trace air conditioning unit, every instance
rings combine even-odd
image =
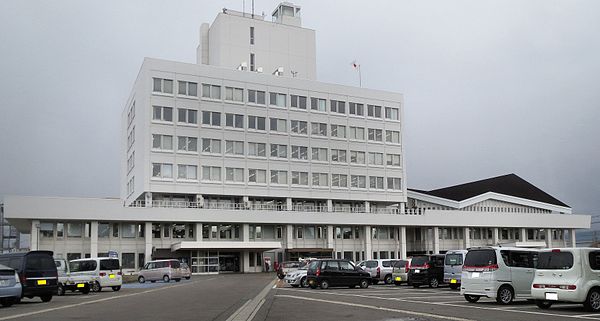
[[[278,67],[273,73],[273,75],[279,76],[283,76],[284,70],[284,68],[282,67]]]

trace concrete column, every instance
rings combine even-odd
[[[293,234],[294,232],[293,225],[289,224],[287,225],[286,226],[286,245],[288,249],[292,249],[294,248],[293,239]]]
[[[575,229],[570,229],[569,232],[571,243],[571,247],[577,247],[576,242],[576,236]]]
[[[364,203],[365,211],[366,213],[370,213],[370,203],[369,201],[365,201]]]
[[[499,241],[499,229],[497,227],[493,227],[495,228],[492,228],[492,242],[494,246],[498,245]]]
[[[203,224],[201,223],[196,223],[195,226],[195,241],[201,242],[202,240],[203,242]]]
[[[365,234],[364,232],[365,237],[364,244],[365,244],[364,248],[365,254],[365,260],[369,260],[372,259],[372,241],[371,230],[371,226],[365,226]]]
[[[333,210],[333,203],[331,199],[328,199],[327,202],[327,210],[328,212],[332,212]]]
[[[399,208],[400,214],[404,214],[406,210],[406,203],[402,202],[401,201]]]
[[[242,272],[245,273],[246,273],[250,272],[249,259],[249,252],[250,251],[246,250],[242,252]]]
[[[30,250],[34,251],[35,250],[39,250],[39,239],[40,221],[38,220],[32,220],[31,223],[30,244]],[[66,229],[66,225],[65,223],[65,227]]]
[[[242,238],[243,242],[249,242],[250,238],[250,233],[249,224],[243,224],[242,227]]]
[[[527,229],[525,228],[521,228],[520,231],[520,241],[523,242],[527,242]]]
[[[467,249],[471,247],[470,242],[470,228],[468,227],[464,227],[463,236],[463,241],[464,241],[463,245],[465,249]]]
[[[146,192],[145,195],[145,207],[152,207],[152,193],[150,192]]]
[[[334,249],[334,227],[331,225],[327,225],[327,248],[332,249]]]
[[[145,230],[144,236],[145,238],[145,261],[143,262],[148,262],[152,260],[153,237],[152,232],[152,222],[145,222],[144,228]],[[162,235],[162,228],[160,232]]]
[[[98,221],[91,221],[90,226],[90,257],[95,258],[93,257],[98,257]]]
[[[545,230],[546,238],[546,244],[548,248],[552,248],[553,246],[552,229],[547,229]]]
[[[433,238],[432,242],[433,250],[433,254],[438,254],[440,249],[439,240],[439,227],[435,226],[433,228]]]
[[[406,259],[407,255],[407,251],[406,232],[406,228],[405,226],[401,226],[400,228],[399,226],[399,242],[400,248],[399,252],[400,259]]]
[[[566,235],[567,230],[563,229],[561,230],[562,234],[562,241],[563,247],[568,247]]]
[[[289,197],[287,198],[286,199],[286,207],[287,211],[292,211],[293,209],[293,204],[292,199],[293,198]]]

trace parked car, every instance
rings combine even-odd
[[[288,273],[296,271],[300,267],[301,263],[302,262],[296,261],[290,261],[286,262],[282,262],[279,266],[277,271],[277,275],[279,279],[284,279],[284,278]]]
[[[0,264],[10,267],[17,271],[22,289],[22,293],[20,297],[28,297],[26,298],[40,297],[43,302],[49,302],[57,292],[58,276],[57,270],[52,255],[53,251],[32,251],[27,252],[0,254]]]
[[[600,248],[561,248],[559,249],[545,249],[540,251],[535,275],[531,289],[531,296],[535,299],[537,306],[543,309],[549,309],[554,302],[561,302],[582,303],[587,311],[600,312]]]
[[[441,254],[437,254],[435,255],[421,255],[413,256],[411,262],[408,275],[409,284],[416,288],[420,287],[422,285],[427,285],[432,288],[436,288],[443,283],[444,271],[444,261],[445,255]]]
[[[188,264],[184,262],[183,261],[180,265],[181,273],[182,277],[188,280],[191,278],[191,270]]]
[[[445,253],[445,257],[444,266],[444,283],[447,283],[451,289],[460,289],[462,270],[464,259],[468,251],[466,250],[452,250]]]
[[[69,262],[72,276],[91,276],[95,281],[92,285],[92,291],[99,292],[106,287],[111,287],[113,291],[120,291],[122,284],[122,271],[121,273],[119,258],[101,257],[99,258],[90,258],[73,260]]]
[[[55,264],[57,268],[58,276],[58,280],[57,295],[62,296],[68,290],[73,292],[78,291],[84,294],[88,294],[90,291],[95,280],[92,276],[88,275],[76,275],[72,276],[70,268],[71,267],[65,259],[54,259]],[[85,269],[86,265],[78,264],[73,267],[80,269],[74,271],[81,271],[81,269]]]
[[[403,260],[399,260],[394,264],[392,272],[392,276],[394,284],[399,286],[403,283],[408,283],[408,273],[411,261],[411,258],[410,258]]]
[[[326,289],[332,286],[348,286],[352,288],[359,286],[362,288],[368,288],[370,281],[370,274],[359,267],[355,266],[351,261],[339,259],[320,259],[311,262],[308,267],[307,276],[309,286],[314,289],[318,287],[322,289]]]
[[[167,259],[163,260],[158,260],[147,262],[144,266],[140,271],[138,277],[138,282],[143,283],[147,280],[153,282],[160,280],[164,281],[166,283],[170,282],[170,280],[174,280],[177,282],[181,281],[182,275],[181,269],[181,265],[179,261],[175,259]]]
[[[392,273],[394,264],[399,260],[393,259],[375,259],[371,260],[366,260],[359,263],[360,267],[371,275],[371,283],[376,284],[382,281],[386,284],[392,284],[393,280]]]
[[[4,265],[0,265],[0,304],[5,307],[8,307],[17,302],[21,299],[22,288],[20,282],[19,276],[15,269],[9,267]]]
[[[310,262],[304,262],[298,269],[298,270],[291,272],[287,273],[287,274],[284,279],[285,282],[293,287],[300,287],[304,288],[310,286],[308,285],[307,274],[308,266]]]
[[[535,249],[494,247],[480,247],[469,250],[465,258],[461,280],[461,293],[468,302],[476,302],[482,297],[494,298],[498,303],[509,304],[515,299],[531,299],[531,286],[534,277],[535,265],[539,251]]]

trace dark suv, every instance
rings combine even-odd
[[[0,264],[8,266],[16,270],[19,276],[22,287],[22,297],[32,298],[38,295],[43,302],[49,302],[53,295],[57,294],[58,276],[57,269],[53,257],[53,251],[32,251],[28,252],[0,254]]]
[[[314,289],[319,285],[322,289],[326,289],[332,286],[349,286],[351,289],[358,285],[362,288],[368,288],[371,277],[369,273],[356,266],[350,260],[328,259],[321,259],[310,262],[307,272],[307,278],[309,286]]]
[[[429,287],[435,288],[439,286],[439,284],[443,283],[444,275],[444,261],[445,255],[442,254],[438,255],[423,255],[413,256],[408,274],[409,284],[416,288],[422,285],[429,285]]]

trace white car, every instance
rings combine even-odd
[[[594,312],[600,311],[600,248],[561,248],[542,250],[539,255],[537,269],[531,289],[531,294],[539,308],[546,309],[556,302],[563,302],[582,303],[587,310]]]
[[[88,294],[90,291],[95,281],[94,277],[90,275],[71,275],[71,267],[65,259],[54,259],[57,268],[58,276],[58,280],[57,295],[60,296],[64,295],[67,290],[74,292],[77,291],[81,292],[83,294]],[[81,267],[81,265],[76,265],[75,268]],[[75,272],[78,270],[72,270]]]
[[[97,258],[79,259],[70,261],[71,276],[89,276],[93,277],[95,281],[92,286],[92,291],[97,292],[101,291],[105,287],[111,287],[113,291],[120,291],[122,284],[122,274],[119,259],[106,257]]]
[[[284,280],[285,282],[293,287],[299,287],[305,288],[309,286],[307,279],[307,270],[308,264],[305,264],[305,265],[301,267],[297,270],[292,272],[290,272],[285,276]]]

